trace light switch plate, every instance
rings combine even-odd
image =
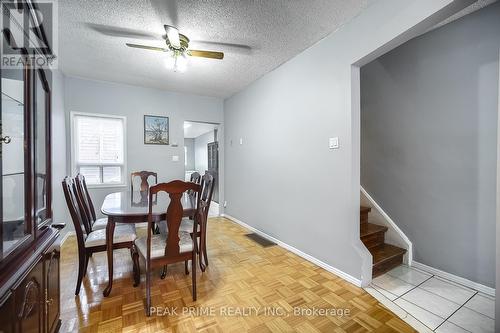
[[[240,138],[239,140],[239,144],[242,145],[243,145],[243,138]]]
[[[175,155],[173,156],[172,157],[172,161],[174,162],[178,162],[179,160],[179,156]]]
[[[338,149],[339,147],[339,138],[337,137],[332,137],[334,138],[329,138],[329,148],[332,149]]]

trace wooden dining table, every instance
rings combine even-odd
[[[113,242],[115,223],[128,223],[133,224],[147,222],[149,213],[149,195],[147,191],[139,192],[124,191],[109,194],[105,197],[100,211],[107,216],[108,220],[106,231],[106,242],[108,269],[108,284],[103,293],[107,297],[112,290],[113,280]],[[152,214],[153,222],[158,222],[166,219],[166,213],[170,200],[167,192],[160,192],[153,197]],[[190,217],[194,216],[196,211],[196,202],[195,197],[185,192],[180,202],[183,204],[183,217]]]

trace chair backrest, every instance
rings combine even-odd
[[[196,183],[197,184],[201,184],[201,175],[197,172],[193,172],[190,176],[190,182]],[[193,195],[193,192],[191,191],[188,192],[190,193],[188,194]]]
[[[75,193],[76,188],[75,188],[73,180],[69,177],[65,177],[62,183],[63,190],[66,202],[75,230],[77,238],[79,248],[82,249],[84,248],[84,233],[86,229],[79,207],[78,202],[78,198]]]
[[[88,206],[90,213],[91,218],[93,222],[95,222],[97,218],[96,217],[95,209],[89,192],[87,187],[85,178],[83,175],[79,174],[78,173],[77,178],[80,182],[84,191],[85,196]]]
[[[190,181],[196,183],[196,184],[200,184],[201,180],[201,175],[197,172],[193,172],[190,176]]]
[[[86,184],[84,175],[78,174],[73,181],[76,192],[78,206],[81,213],[81,216],[86,227],[86,232],[89,233],[92,231],[92,226],[96,219],[95,216],[95,212],[93,206]]]
[[[148,171],[141,171],[137,172],[132,172],[130,181],[131,191],[134,191],[134,178],[136,177],[140,177],[141,181],[139,190],[142,192],[143,191],[148,191],[148,190],[150,186],[148,180],[150,176],[154,177],[154,184],[157,184],[158,180],[157,179],[157,173]]]
[[[166,214],[166,219],[168,234],[165,251],[165,256],[170,257],[176,257],[179,253],[179,237],[178,233],[182,218],[184,209],[181,202],[181,199],[184,193],[190,190],[196,193],[201,193],[201,185],[190,182],[186,182],[178,180],[175,180],[171,182],[158,184],[150,187],[149,192],[149,205],[148,226],[147,249],[147,260],[149,261],[151,257],[151,244],[153,216],[152,212],[153,200],[153,196],[157,195],[160,192],[167,192],[170,198],[170,202]]]
[[[198,202],[198,209],[201,209],[203,214],[204,219],[205,223],[207,219],[211,201],[212,201],[212,197],[214,189],[215,181],[214,177],[207,170],[202,178],[201,176],[201,187],[202,187]]]

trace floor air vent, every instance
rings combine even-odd
[[[260,245],[264,247],[268,247],[276,245],[276,243],[272,242],[261,236],[255,233],[252,233],[244,235]]]

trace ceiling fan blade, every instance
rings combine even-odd
[[[126,43],[127,46],[132,48],[136,48],[149,50],[165,52],[168,51],[167,49],[158,47],[149,46],[136,44]]]
[[[202,40],[191,40],[191,43],[196,44],[208,45],[213,46],[218,46],[231,51],[238,53],[248,54],[252,53],[252,49],[254,48],[248,45],[233,43],[218,42]]]
[[[162,39],[161,35],[156,34],[145,31],[136,30],[132,29],[124,28],[98,24],[90,23],[84,23],[87,27],[95,31],[104,35],[115,37],[137,38],[140,39]]]
[[[224,58],[224,53],[222,52],[209,51],[199,50],[189,50],[188,53],[190,56],[197,57],[209,58],[214,59],[218,59],[220,60]]]
[[[173,47],[177,49],[179,49],[181,46],[180,42],[179,33],[178,29],[172,26],[166,25],[164,25],[168,40]]]

